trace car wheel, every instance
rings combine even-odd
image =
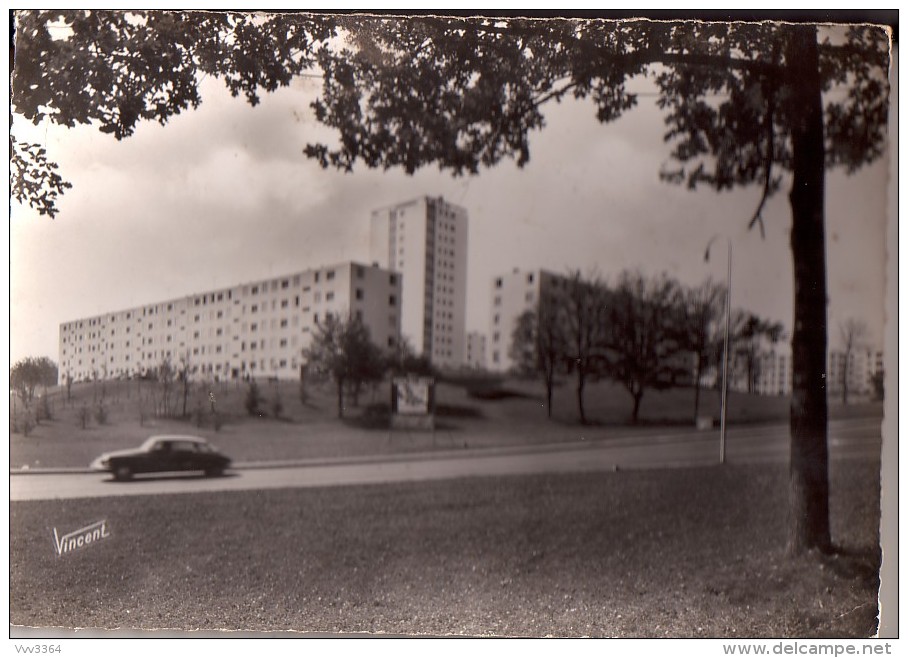
[[[114,478],[119,481],[125,481],[131,479],[132,475],[132,470],[129,466],[125,465],[119,465],[114,470]]]

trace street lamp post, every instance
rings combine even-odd
[[[720,416],[720,445],[719,460],[720,464],[725,464],[728,390],[729,335],[730,331],[730,297],[732,262],[732,247],[731,240],[726,236],[712,236],[707,245],[704,260],[709,261],[710,248],[715,240],[720,237],[724,237],[727,243],[727,274],[725,308],[725,324],[723,358],[723,377]]]

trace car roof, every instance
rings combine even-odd
[[[206,439],[200,437],[187,435],[156,435],[148,438],[146,442],[167,440],[165,441],[187,441],[201,443],[207,443]]]

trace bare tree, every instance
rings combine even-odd
[[[598,374],[602,371],[604,332],[607,319],[606,310],[606,299],[607,295],[605,287],[595,274],[586,279],[577,271],[573,271],[569,276],[564,297],[565,337],[565,352],[576,376],[576,397],[581,424],[588,424],[584,403],[584,391],[587,380],[592,375]]]
[[[686,343],[694,357],[694,421],[699,414],[699,407],[701,384],[704,372],[711,360],[719,331],[725,296],[725,287],[709,279],[702,284],[684,291],[683,308],[684,327],[686,334]]]
[[[558,370],[564,363],[566,346],[565,321],[565,308],[562,299],[552,292],[542,292],[535,310],[528,310],[518,318],[513,331],[510,355],[520,372],[527,374],[538,374],[543,380],[546,390],[546,405],[548,418],[552,418],[554,382]]]
[[[157,379],[161,395],[160,416],[169,416],[171,412],[170,400],[173,389],[173,384],[175,379],[176,373],[169,357],[165,357],[155,371],[153,376]]]
[[[868,331],[866,323],[860,320],[854,318],[850,318],[839,324],[839,328],[844,354],[843,353],[844,360],[842,370],[842,399],[843,405],[848,405],[849,384],[852,368],[852,362],[856,351],[864,345]]]
[[[189,352],[187,350],[180,358],[180,364],[177,373],[177,377],[181,385],[182,391],[182,410],[181,417],[185,418],[187,415],[187,403],[191,386],[191,375],[195,372],[195,368],[191,363]]]

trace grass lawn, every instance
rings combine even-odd
[[[580,426],[577,420],[572,382],[566,380],[556,389],[553,420],[547,420],[540,383],[516,380],[495,381],[478,388],[467,380],[439,384],[437,392],[437,433],[389,433],[387,429],[388,384],[363,393],[357,406],[348,401],[345,422],[336,418],[336,400],[330,386],[307,385],[307,402],[299,400],[299,385],[293,381],[260,385],[263,398],[260,416],[249,416],[244,407],[246,386],[238,383],[217,383],[211,391],[199,389],[187,399],[187,411],[208,410],[212,394],[224,423],[216,430],[204,413],[201,427],[193,421],[154,417],[150,412],[152,383],[125,382],[85,383],[73,386],[73,401],[63,405],[63,390],[53,392],[53,420],[43,422],[26,437],[19,433],[10,434],[10,468],[86,467],[100,452],[135,447],[152,434],[187,433],[205,436],[237,462],[373,455],[439,449],[486,447],[601,439],[634,432],[664,431],[666,427],[692,427],[693,391],[688,388],[646,393],[639,426],[626,425],[632,402],[622,387],[605,381],[589,384],[585,400],[592,426]],[[789,402],[787,398],[731,394],[729,408],[729,425],[759,422],[786,422]],[[856,403],[846,408],[833,406],[831,416],[882,415],[882,403]],[[102,425],[93,417],[83,430],[78,412],[83,405],[92,412],[103,398],[108,418]],[[714,391],[702,392],[701,412],[718,416],[718,398]],[[274,401],[281,399],[279,418],[274,415]]]
[[[524,636],[723,637],[868,637],[874,633],[878,591],[879,463],[850,461],[833,463],[831,501],[834,540],[843,552],[835,557],[786,558],[787,472],[777,465],[474,479],[388,485],[11,503],[10,620],[14,625],[110,628],[283,630]],[[52,527],[65,533],[106,518],[112,536],[61,558],[55,554]]]

